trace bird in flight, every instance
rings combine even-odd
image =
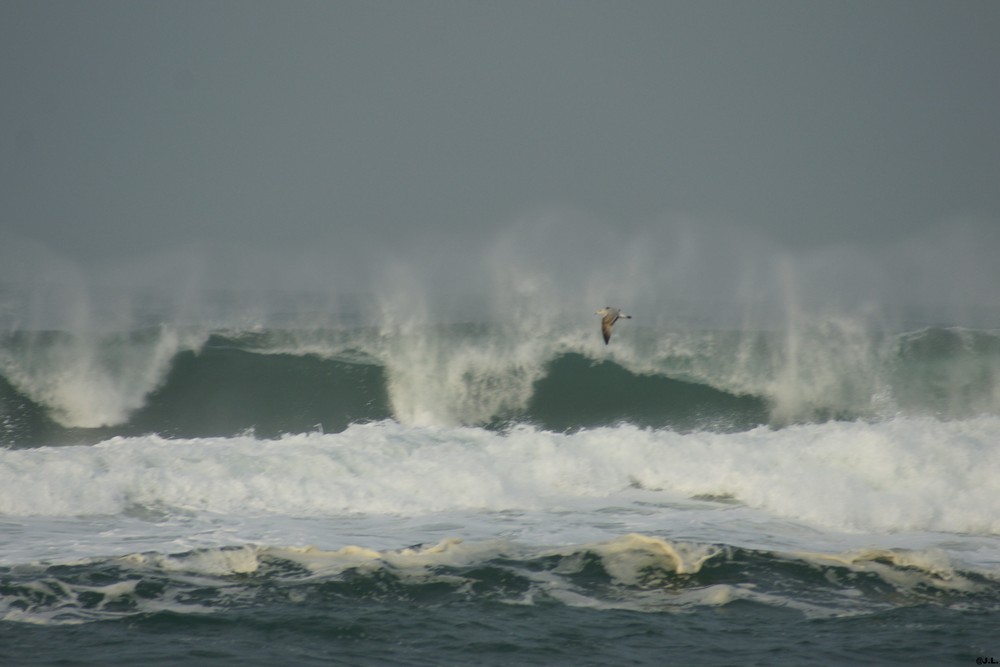
[[[595,314],[602,315],[601,329],[605,343],[608,344],[611,336],[612,327],[619,318],[631,319],[631,315],[623,314],[619,308],[608,306],[597,311]]]

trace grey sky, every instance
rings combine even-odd
[[[361,263],[382,246],[402,253],[443,241],[456,248],[491,242],[496,230],[539,210],[575,211],[585,223],[610,225],[624,239],[676,218],[757,230],[794,251],[891,243],[961,220],[993,240],[1000,221],[1000,2],[974,2],[731,2],[443,1],[273,2],[65,2],[8,0],[0,4],[0,223],[6,238],[28,239],[76,261],[105,263],[196,246],[315,253]]]

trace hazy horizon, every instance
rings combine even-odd
[[[888,300],[943,305],[953,320],[998,307],[1000,231],[1000,39],[1000,5],[987,2],[531,2],[434,2],[7,2],[0,6],[0,77],[6,97],[0,111],[2,281],[15,284],[158,286],[180,295],[220,286],[326,292],[465,289],[484,294],[508,290],[587,309],[618,298],[652,309],[665,302],[754,299],[790,280],[805,301],[849,307]]]

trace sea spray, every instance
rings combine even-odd
[[[124,423],[132,413],[144,405],[146,398],[164,379],[175,357],[180,351],[198,349],[206,337],[203,333],[178,331],[175,327],[165,326],[140,331],[112,332],[83,331],[76,333],[50,332],[25,332],[6,336],[0,349],[0,369],[5,379],[34,402],[46,407],[54,420],[67,427],[92,428]]]
[[[123,268],[105,288],[65,263],[54,262],[51,283],[3,293],[18,302],[4,310],[22,313],[0,342],[0,373],[18,402],[26,401],[64,427],[122,426],[121,434],[151,432],[199,435],[199,425],[213,423],[212,436],[260,427],[270,435],[316,426],[340,431],[355,420],[390,418],[412,425],[502,425],[526,420],[541,426],[537,388],[570,359],[576,383],[599,385],[576,360],[590,361],[595,373],[624,368],[625,398],[652,388],[642,401],[641,419],[627,406],[587,420],[567,409],[553,423],[560,429],[623,422],[666,428],[711,428],[719,403],[710,399],[700,419],[676,421],[678,385],[639,386],[642,377],[684,382],[732,397],[767,403],[765,422],[775,426],[833,419],[883,419],[898,414],[948,418],[1000,412],[1000,367],[996,331],[941,327],[900,328],[891,292],[846,296],[836,285],[836,275],[852,273],[855,287],[887,270],[863,252],[830,252],[818,257],[783,250],[776,242],[733,228],[675,221],[619,241],[611,227],[561,211],[500,226],[491,242],[455,254],[452,244],[422,246],[421,256],[385,257],[309,296],[260,286],[276,269],[266,263],[229,291],[199,282],[208,258],[150,262],[161,275],[173,264],[191,271],[175,284],[125,286],[132,274]],[[204,397],[246,386],[256,399],[248,402],[242,392],[225,399],[237,413],[229,419],[186,424],[176,397],[193,391],[170,374],[181,363]],[[291,403],[272,399],[278,387],[329,388],[314,377],[335,375],[336,392],[299,402],[291,419],[273,413]],[[607,304],[625,308],[635,317],[604,347],[594,310]],[[344,400],[353,377],[345,365],[317,366],[312,358],[365,367],[359,402]],[[231,364],[219,364],[223,346],[248,353]],[[220,353],[191,358],[211,336]],[[284,363],[255,364],[252,355],[285,356]],[[235,368],[247,375],[238,381],[217,376]],[[546,387],[554,397],[564,385],[557,381]],[[888,253],[892,261],[904,267],[906,257]],[[737,420],[745,427],[759,423],[757,417]]]
[[[528,403],[535,383],[544,375],[546,363],[553,358],[561,343],[555,339],[551,314],[546,307],[549,297],[545,275],[511,271],[510,263],[493,261],[485,269],[491,282],[490,301],[479,306],[490,308],[487,321],[475,324],[450,323],[434,310],[425,288],[407,266],[399,264],[387,273],[378,297],[380,308],[380,340],[378,356],[386,368],[394,418],[405,424],[417,426],[483,424],[501,418],[516,417]]]

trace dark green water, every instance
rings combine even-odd
[[[276,604],[199,616],[162,613],[121,620],[62,627],[0,624],[0,661],[10,666],[75,665],[352,665],[378,667],[388,665],[424,666],[445,665],[762,665],[974,665],[976,657],[1000,656],[997,614],[920,605],[855,617],[808,619],[796,612],[743,601],[721,608],[665,613],[580,609],[554,604],[516,606],[497,602],[459,601],[341,600],[332,595],[297,605]]]
[[[111,559],[73,565],[4,568],[0,573],[0,593],[8,602],[8,614],[22,612],[47,624],[0,622],[0,657],[5,665],[337,664],[342,665],[602,665],[716,664],[728,665],[965,664],[1000,653],[1000,585],[977,572],[922,570],[905,559],[879,553],[849,565],[717,545],[696,572],[655,560],[658,551],[583,548],[525,558],[495,557],[461,566],[401,567],[374,560],[325,573],[269,550],[213,550],[180,554],[165,560],[152,553],[140,561]],[[257,554],[257,567],[248,573],[208,574],[191,569],[227,553],[234,556]],[[420,559],[437,553],[431,550],[399,553]],[[321,563],[323,554],[305,552],[306,562]]]

